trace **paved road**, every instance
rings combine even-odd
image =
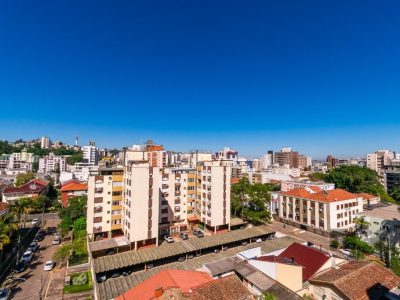
[[[39,243],[40,245],[40,251],[35,254],[34,258],[29,267],[24,273],[11,275],[15,278],[22,278],[26,281],[16,280],[14,279],[11,284],[12,294],[10,299],[17,300],[31,300],[44,299],[45,294],[50,283],[54,271],[48,272],[43,271],[43,266],[45,262],[52,259],[52,257],[58,246],[52,245],[53,235],[46,235],[45,239]],[[49,219],[44,227],[54,227],[58,225],[60,219]]]

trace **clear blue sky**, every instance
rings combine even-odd
[[[309,1],[214,1],[164,1],[19,1],[0,2],[0,139],[32,138],[44,135],[72,143],[76,134],[83,143],[93,138],[99,146],[120,146],[140,143],[140,139],[152,138],[170,149],[183,150],[196,148],[216,150],[224,146],[231,146],[245,155],[257,156],[267,150],[290,146],[315,157],[324,157],[329,153],[340,156],[359,155],[381,148],[400,150],[400,4],[399,0],[387,1]]]

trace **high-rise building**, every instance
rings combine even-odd
[[[228,148],[230,147],[226,147],[222,150],[217,152],[215,155],[216,160],[220,160],[231,161],[234,163],[232,164],[237,164],[238,160],[238,151]]]
[[[286,165],[287,165],[292,168],[298,168],[299,166],[299,159],[298,157],[299,155],[297,151],[293,151],[290,147],[284,147],[286,148],[282,148],[280,152],[275,152],[275,163],[276,163],[281,166]]]
[[[260,158],[261,163],[261,167],[263,170],[267,170],[266,169],[274,164],[274,154],[272,150],[270,150]]]
[[[391,160],[395,158],[395,154],[393,151],[385,150],[379,150],[374,153],[368,154],[367,155],[367,168],[380,172],[384,169],[384,166],[389,164]]]
[[[41,137],[40,142],[41,148],[44,149],[49,149],[50,147],[50,139],[47,137]]]
[[[52,153],[49,154],[49,155],[39,158],[39,167],[38,171],[42,173],[60,172],[64,172],[66,169],[66,160],[65,156],[57,156]]]
[[[85,146],[82,148],[83,152],[83,159],[86,161],[84,162],[90,163],[96,165],[98,165],[99,159],[99,151],[98,149],[92,141],[90,144],[91,145]]]

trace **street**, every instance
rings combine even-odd
[[[46,295],[55,270],[48,272],[43,271],[43,267],[46,261],[51,260],[53,255],[58,247],[58,245],[52,245],[54,235],[46,235],[44,240],[39,243],[40,247],[40,251],[36,253],[28,269],[22,273],[18,274],[15,273],[10,275],[8,279],[11,283],[7,286],[13,290],[10,299],[18,300],[37,299],[46,299]],[[55,227],[59,224],[59,219],[52,219],[48,220],[44,228],[51,227]]]

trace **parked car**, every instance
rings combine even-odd
[[[33,242],[29,245],[28,249],[29,251],[36,252],[38,251],[40,247],[37,243],[38,242]]]
[[[223,246],[222,249],[222,251],[227,251],[228,249],[228,247],[227,246]]]
[[[28,268],[29,264],[27,260],[22,260],[15,266],[14,271],[17,273],[21,273],[23,272]]]
[[[174,241],[174,240],[170,235],[166,235],[165,237],[164,235],[164,240],[168,243],[173,243]]]
[[[219,253],[221,251],[218,249],[214,249],[213,253],[214,252],[215,253]]]
[[[241,244],[243,246],[245,246],[249,243],[247,241],[243,241]]]
[[[32,226],[35,226],[39,224],[39,219],[35,218],[34,220],[33,218],[31,222]]]
[[[37,234],[35,237],[34,241],[39,242],[39,241],[43,241],[44,240],[44,236],[40,234]]]
[[[45,236],[47,234],[45,230],[40,230],[39,229],[38,234]]]
[[[59,238],[55,237],[52,242],[53,245],[57,245],[61,243],[61,238]]]
[[[52,270],[54,266],[54,262],[50,260],[51,261],[47,261],[44,266],[43,269],[45,271],[50,271]]]
[[[33,252],[31,251],[28,251],[24,252],[24,253],[21,258],[23,260],[27,260],[25,261],[30,262],[32,260],[33,256]]]
[[[55,228],[57,227],[49,227],[45,229],[45,230],[47,234],[51,234],[55,233],[57,229]]]
[[[122,275],[124,276],[128,276],[134,271],[130,270],[126,270],[122,272]]]
[[[111,278],[116,278],[120,276],[122,274],[117,271],[114,271],[110,277]]]
[[[178,258],[178,262],[182,262],[186,260],[186,257],[182,256]]]
[[[179,235],[182,240],[187,240],[189,238],[187,232],[180,232]]]
[[[204,237],[204,232],[200,229],[197,228],[193,230],[193,235],[194,235],[200,238],[200,237]]]
[[[105,274],[101,274],[103,275],[97,275],[96,277],[97,283],[101,283],[107,280],[107,278]]]
[[[1,288],[0,291],[0,300],[8,300],[11,293],[11,290],[7,288]]]
[[[194,254],[192,253],[191,253],[187,255],[187,258],[190,259],[194,258]]]

